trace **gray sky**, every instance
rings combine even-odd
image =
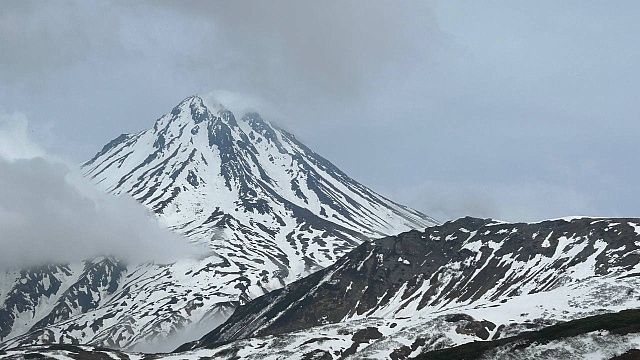
[[[421,2],[417,1],[256,1],[196,1],[115,2],[105,1],[5,1],[0,12],[0,113],[27,118],[34,136],[47,150],[78,163],[91,157],[103,144],[121,133],[143,130],[189,94],[224,90],[259,99],[272,109],[270,117],[355,178],[388,196],[442,219],[471,215],[516,220],[530,220],[571,215],[640,216],[636,179],[640,178],[637,139],[640,134],[640,47],[638,43],[640,3],[632,1],[472,1]]]

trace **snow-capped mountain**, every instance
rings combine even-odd
[[[197,95],[184,100],[169,113],[157,120],[152,129],[133,135],[122,135],[108,144],[91,160],[84,164],[86,174],[104,189],[115,194],[127,193],[157,213],[168,226],[195,239],[208,243],[217,254],[228,259],[240,259],[245,266],[260,265],[260,269],[268,272],[265,279],[276,279],[282,283],[328,265],[366,238],[375,238],[435,224],[434,220],[425,215],[392,202],[351,179],[340,170],[296,140],[294,136],[268,123],[257,113],[245,113],[238,121],[233,113],[219,104],[207,104]]]
[[[247,359],[346,358],[406,359],[435,350],[475,341],[497,339],[592,315],[637,308],[640,304],[640,219],[604,219],[584,218],[547,221],[533,224],[512,224],[473,218],[464,218],[444,224],[364,243],[329,267],[241,306],[225,323],[199,340],[182,346],[179,351],[194,351],[190,354],[225,359],[238,357]]]
[[[431,217],[392,202],[353,180],[329,162],[303,145],[290,134],[263,120],[257,113],[235,114],[214,102],[208,103],[198,96],[191,96],[158,119],[150,130],[118,136],[83,166],[86,175],[103,189],[116,195],[130,195],[146,206],[173,230],[208,248],[199,259],[186,259],[173,264],[130,265],[111,258],[88,259],[82,263],[54,265],[0,274],[0,347],[49,343],[81,343],[128,349],[152,342],[156,349],[167,350],[175,346],[163,338],[187,328],[192,339],[196,338],[228,317],[238,305],[331,264],[366,239],[427,227],[436,223]]]

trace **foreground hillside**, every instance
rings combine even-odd
[[[498,340],[475,342],[445,349],[426,352],[413,358],[420,360],[478,360],[537,359],[544,360],[571,359],[636,360],[640,358],[640,310],[628,310],[617,313],[603,314],[566,322],[544,328],[540,330],[524,332],[518,335]],[[54,357],[58,359],[106,359],[110,358],[121,359],[210,359],[219,356],[218,352],[203,350],[174,354],[138,354],[124,353],[112,350],[82,346],[59,345],[46,347],[29,347],[0,352],[0,358],[11,359]],[[361,358],[359,353],[343,357],[355,359]],[[263,354],[263,358],[270,358],[269,354]],[[324,358],[320,354],[319,359]]]
[[[463,218],[444,224],[364,243],[328,267],[239,307],[227,321],[198,340],[183,345],[172,354],[122,354],[123,358],[308,359],[452,359],[555,358],[632,359],[640,345],[640,316],[640,219],[573,218],[531,223],[504,223],[487,219]],[[23,348],[8,351],[6,356],[33,352],[68,351],[51,348]],[[104,351],[91,348],[76,349],[81,353]]]

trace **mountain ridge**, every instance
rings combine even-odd
[[[364,358],[405,358],[436,349],[476,341],[500,338],[587,316],[640,307],[639,279],[640,266],[640,218],[551,220],[538,223],[507,223],[467,217],[418,231],[413,231],[364,243],[326,269],[256,299],[238,308],[225,323],[200,339],[179,347],[176,351],[196,351],[207,348],[222,358],[241,353],[252,359],[258,349],[267,349],[284,357],[299,353],[300,358],[313,354],[340,359],[350,352]]]

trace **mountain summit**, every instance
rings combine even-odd
[[[209,248],[200,259],[186,259],[170,265],[153,264],[131,265],[112,259],[89,259],[77,264],[62,264],[2,274],[2,283],[11,286],[0,291],[0,348],[22,345],[61,343],[79,343],[129,349],[152,342],[156,352],[179,346],[163,339],[188,327],[192,339],[201,336],[195,328],[210,330],[226,319],[237,306],[331,264],[365,240],[435,225],[434,219],[389,200],[353,180],[328,161],[312,151],[287,132],[272,125],[257,113],[235,114],[222,106],[192,95],[155,121],[152,128],[135,134],[123,134],[111,141],[83,166],[84,173],[103,189],[116,195],[130,195],[149,209],[174,231]]]
[[[160,216],[170,227],[197,240],[207,242],[217,254],[225,258],[239,259],[248,266],[256,266],[269,272],[268,277],[275,277],[285,282],[310,271],[328,266],[361,241],[434,225],[435,220],[423,214],[392,202],[353,180],[328,161],[312,151],[287,132],[272,125],[256,113],[246,113],[239,119],[222,105],[207,105],[201,97],[191,96],[156,121],[152,129],[133,135],[123,135],[111,142],[84,166],[86,173],[107,191],[117,194],[128,193]]]

